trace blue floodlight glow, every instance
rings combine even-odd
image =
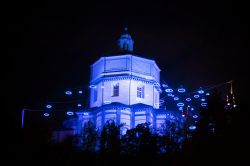
[[[164,90],[166,91],[165,92],[169,93],[173,92],[173,89],[169,88]]]
[[[159,101],[160,104],[164,103],[164,101],[165,100],[161,99]]]
[[[197,95],[194,95],[194,98],[199,98],[201,96]]]
[[[207,106],[207,103],[201,103],[201,106]]]
[[[86,116],[90,114],[86,112],[84,112],[84,113],[82,114]]]
[[[182,111],[183,109],[183,107],[179,107],[179,110]]]
[[[206,100],[203,98],[200,100],[204,102]]]
[[[51,116],[49,115],[51,114],[47,113],[42,114],[46,117]]]
[[[89,88],[96,88],[96,85],[90,85]]]
[[[196,126],[192,125],[190,127],[189,125],[189,130],[195,130],[196,128]]]
[[[104,104],[111,104],[113,102],[109,101],[104,101]]]
[[[174,100],[179,100],[179,97],[174,97]]]
[[[48,104],[47,103],[46,108],[51,109],[52,107],[52,105]]]
[[[68,91],[70,90],[64,92],[66,93],[64,94],[68,95],[72,95],[72,91]]]
[[[181,107],[184,106],[184,103],[177,103],[177,106]]]
[[[206,96],[209,96],[211,94],[208,92],[207,91]]]
[[[146,76],[146,79],[151,80],[154,78],[151,76]]]
[[[193,109],[195,108],[191,108],[191,111],[195,110]]]
[[[84,92],[81,90],[79,90],[78,93],[81,94]]]
[[[168,86],[169,85],[163,84],[162,83],[162,87],[167,88]]]
[[[171,94],[167,94],[168,96],[173,97],[174,97],[174,95],[170,93]]]
[[[191,101],[191,98],[186,98],[186,101]]]
[[[199,94],[203,94],[205,92],[203,90],[199,90],[197,91]]]
[[[193,115],[193,119],[194,117],[195,119],[198,118],[198,115]]]
[[[160,84],[158,83],[154,83],[153,86],[160,86]]]
[[[184,93],[186,90],[183,88],[179,88],[177,91],[181,93]]]
[[[74,115],[74,112],[70,111],[67,111],[66,114],[70,116]]]
[[[81,107],[83,105],[79,103],[79,104],[76,105],[79,107]]]

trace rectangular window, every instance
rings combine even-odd
[[[113,95],[111,96],[119,96],[119,83],[118,83],[114,85],[113,86]]]
[[[144,86],[139,86],[141,87],[137,87],[137,97],[140,98],[144,98]]]
[[[94,97],[93,98],[95,103],[97,100],[97,95],[98,97],[97,88],[93,88],[93,95]]]

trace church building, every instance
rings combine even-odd
[[[162,91],[160,85],[160,69],[154,60],[144,58],[133,54],[134,42],[127,30],[125,27],[125,31],[121,35],[117,43],[120,51],[117,55],[101,57],[96,62],[91,65],[91,74],[89,86],[90,92],[89,109],[77,112],[78,120],[78,126],[74,126],[79,129],[83,128],[84,123],[90,120],[95,123],[97,128],[101,129],[106,122],[108,120],[112,119],[118,124],[124,123],[125,133],[127,129],[135,128],[138,124],[148,122],[154,127],[159,127],[164,122],[166,118],[174,118],[178,115],[171,111],[159,108],[160,104],[159,102],[160,94]]]

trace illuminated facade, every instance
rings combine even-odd
[[[121,53],[113,56],[102,57],[93,64],[91,66],[90,95],[90,104],[89,102],[90,109],[78,112],[78,118],[81,123],[80,128],[86,122],[90,120],[94,122],[98,128],[102,128],[107,120],[112,119],[118,124],[125,123],[124,129],[130,129],[136,127],[136,125],[141,123],[150,122],[153,127],[159,127],[161,123],[163,123],[168,116],[173,117],[173,112],[161,109],[159,109],[159,99],[161,91],[160,84],[160,70],[155,61],[137,56],[132,53],[134,42],[125,28],[125,33],[122,34],[118,41],[118,46]]]
[[[56,129],[60,128],[65,129],[65,135],[80,135],[84,125],[87,121],[92,121],[100,131],[104,125],[108,120],[114,120],[117,125],[121,124],[125,124],[122,129],[123,135],[129,129],[135,128],[139,124],[149,122],[156,131],[160,131],[165,122],[173,121],[182,125],[186,122],[190,131],[196,130],[196,124],[201,118],[200,112],[204,111],[207,107],[210,94],[210,89],[214,88],[215,86],[204,89],[201,87],[192,92],[188,92],[182,85],[177,88],[170,87],[164,80],[160,85],[160,70],[155,61],[138,56],[133,53],[133,48],[134,41],[125,28],[125,31],[118,40],[117,44],[119,48],[119,53],[109,56],[105,56],[100,58],[90,66],[91,68],[89,87],[90,92],[89,99],[89,109],[82,109],[82,103],[78,100],[74,105],[59,107],[57,103],[64,103],[62,102],[47,102],[45,110],[38,110],[22,109],[22,128],[24,128],[24,121],[29,118],[28,112],[41,113],[42,111],[43,119],[46,123],[55,122],[52,118],[56,117],[60,119],[60,123],[50,124]],[[232,80],[224,84],[230,84],[230,92],[227,96],[225,109],[229,110],[236,109],[235,97],[233,91]],[[68,97],[74,94],[84,95],[82,89],[73,92],[72,89],[67,89],[65,93]],[[53,135],[55,141],[59,138],[64,137],[60,130]],[[32,124],[34,119],[39,119],[30,117]],[[58,113],[63,112],[64,116]],[[59,111],[62,107],[63,111]],[[66,115],[66,119],[62,118]],[[216,86],[222,86],[220,84]],[[35,126],[33,124],[29,126]]]

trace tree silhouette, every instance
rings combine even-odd
[[[199,122],[197,123],[198,129],[197,135],[200,137],[217,136],[221,135],[225,127],[227,120],[228,116],[227,115],[227,111],[224,106],[225,105],[224,101],[223,101],[220,93],[215,89],[208,98],[208,104],[207,108],[201,108],[200,112],[201,118]]]
[[[97,142],[98,138],[98,131],[95,125],[92,121],[89,121],[85,123],[82,130],[82,134],[83,150],[88,152],[92,152],[96,151]]]
[[[162,124],[158,130],[159,135],[159,139],[160,153],[167,153],[171,154],[172,153],[180,150],[182,141],[186,138],[185,127],[183,123],[184,122],[179,119],[167,119],[166,118],[165,123]]]
[[[151,132],[150,123],[146,122],[147,123],[138,124],[135,128],[128,130],[126,134],[122,137],[122,152],[128,155],[134,155],[151,156],[156,154],[158,150],[157,142],[158,138],[158,134],[154,133]]]
[[[100,145],[100,150],[101,154],[110,154],[112,155],[121,153],[120,152],[120,141],[121,127],[125,124],[116,125],[114,121],[114,120],[109,119],[111,120],[106,121],[106,122],[103,127],[101,132]]]
[[[232,113],[233,110],[225,110],[225,104],[221,96],[222,96],[217,90],[213,90],[215,91],[209,96],[208,101],[207,107],[200,110],[201,119],[196,123],[197,127],[197,131],[192,133],[192,139],[187,140],[187,141],[182,152],[183,156],[187,156],[192,164],[203,165],[231,165],[232,158],[225,157],[227,156],[231,156],[236,153],[231,150],[232,144],[237,143],[230,139],[237,137],[236,133],[228,132],[232,128],[231,124],[233,120]],[[230,137],[226,136],[230,133]],[[205,164],[204,161],[208,161]]]

